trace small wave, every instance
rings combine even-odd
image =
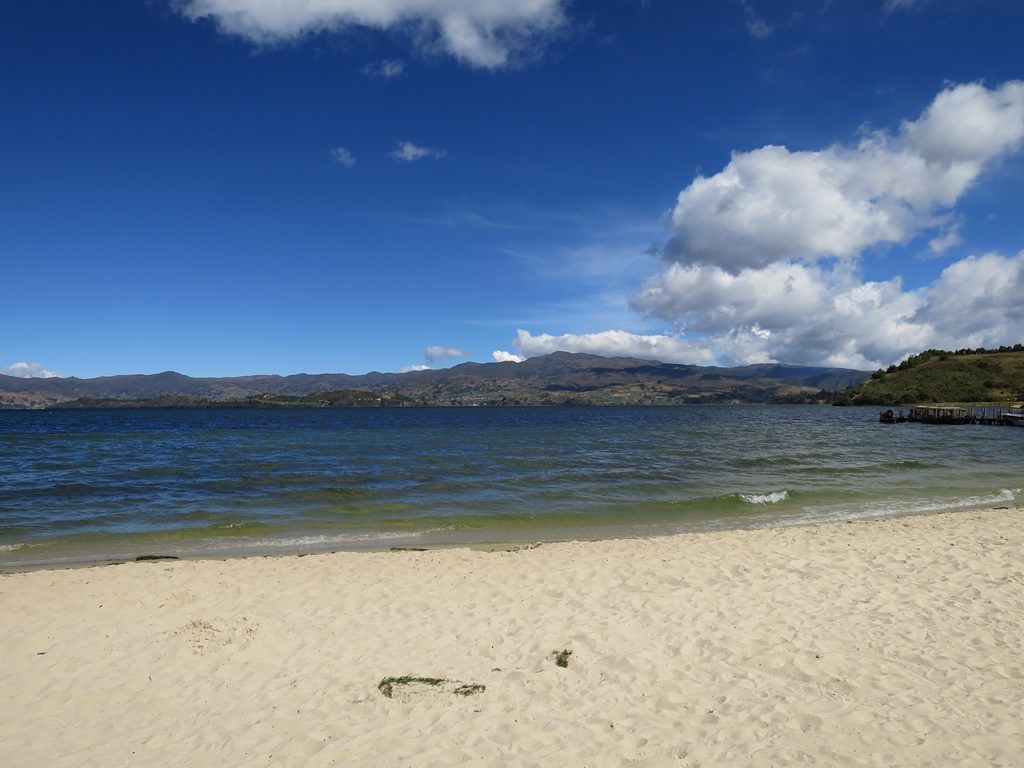
[[[262,549],[276,549],[280,548],[297,549],[308,547],[319,547],[325,545],[341,545],[360,542],[366,542],[396,540],[401,540],[418,537],[443,530],[439,528],[419,531],[397,532],[374,532],[332,535],[314,535],[285,538],[265,539],[253,542],[246,545]]]
[[[971,496],[947,499],[908,501],[869,506],[858,510],[848,510],[842,513],[835,510],[824,510],[810,511],[794,519],[794,523],[822,522],[845,519],[850,520],[859,520],[950,512],[961,510],[983,509],[1003,504],[1014,504],[1021,489],[1002,489],[997,493],[984,496]]]
[[[788,499],[789,495],[788,490],[784,490],[763,494],[739,494],[739,498],[743,501],[752,504],[774,504],[779,503]]]
[[[1014,502],[1016,498],[1015,490],[1003,489],[997,493],[987,496],[974,496],[929,502],[916,502],[873,510],[872,512],[882,515],[896,513],[918,513],[939,512],[947,510],[982,508],[998,504]]]
[[[12,544],[0,544],[0,552],[12,551],[23,548],[25,546],[25,543],[14,543]]]
[[[919,461],[911,460],[896,461],[883,465],[884,468],[896,471],[913,471],[931,468],[933,465]]]

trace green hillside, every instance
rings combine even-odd
[[[885,370],[876,371],[867,382],[846,391],[837,401],[837,405],[889,405],[951,403],[1016,403],[1024,400],[1024,345],[1017,344],[1012,347],[1002,347],[997,350],[965,349],[955,351],[927,350]]]

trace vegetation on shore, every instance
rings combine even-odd
[[[267,394],[220,400],[184,395],[166,395],[148,398],[105,398],[83,397],[50,406],[56,409],[189,408],[237,408],[248,409],[302,407],[306,408],[347,407],[398,407],[415,404],[412,399],[393,392],[380,393],[358,390],[340,390],[303,396]]]
[[[1015,403],[1024,400],[1024,343],[991,350],[983,348],[948,350],[930,349],[907,358],[900,363],[874,372],[869,380],[842,393],[836,400],[835,405],[893,405],[949,403],[970,404]]]
[[[221,400],[184,395],[164,395],[146,398],[82,397],[53,404],[47,407],[59,410],[165,408],[240,409],[360,407],[455,406],[567,406],[721,404],[755,403],[776,404],[831,404],[838,393],[824,389],[779,393],[768,388],[754,391],[715,393],[688,395],[641,386],[628,390],[620,390],[573,393],[547,393],[489,397],[485,395],[470,395],[459,398],[424,397],[414,398],[391,392],[380,393],[354,390],[343,390],[306,396],[267,394]]]

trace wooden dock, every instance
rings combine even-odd
[[[879,413],[879,423],[892,424],[912,422],[916,423],[950,425],[963,425],[968,424],[994,426],[1007,426],[1013,423],[1010,419],[1005,418],[1006,414],[1011,413],[1013,409],[1009,406],[987,407],[953,406],[913,406],[905,411],[903,407],[896,411],[889,409]]]

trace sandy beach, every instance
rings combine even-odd
[[[0,575],[0,764],[7,766],[439,766],[448,765],[853,766],[1022,765],[1024,748],[1024,509],[997,509],[898,519],[644,539],[552,544],[495,552],[459,549],[248,558],[218,561],[158,561]]]

